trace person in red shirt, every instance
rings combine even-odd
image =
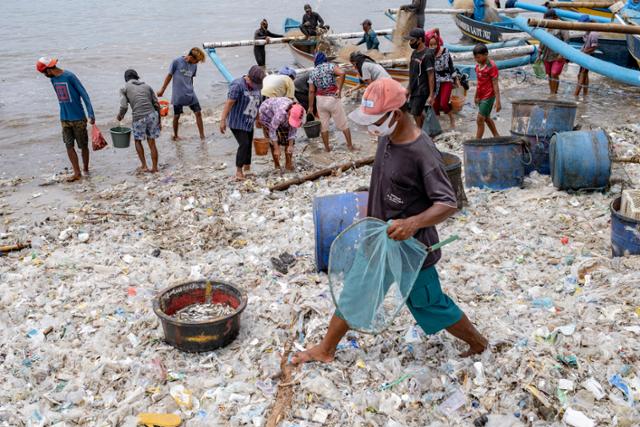
[[[477,86],[475,98],[475,102],[478,107],[477,128],[476,139],[482,139],[484,132],[486,123],[495,138],[499,136],[494,122],[490,116],[495,103],[496,112],[501,111],[501,105],[498,78],[499,74],[498,69],[494,61],[489,59],[489,53],[485,44],[477,44],[473,50],[474,58],[477,63],[475,68],[477,79]]]

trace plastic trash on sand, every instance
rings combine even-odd
[[[331,246],[328,271],[331,294],[337,310],[352,329],[373,333],[379,333],[385,329],[401,310],[413,287],[427,254],[427,248],[414,238],[403,241],[392,240],[387,235],[388,224],[378,219],[366,218],[347,228],[336,238]]]

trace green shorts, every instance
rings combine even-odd
[[[69,121],[61,120],[63,142],[67,148],[74,148],[74,142],[77,144],[78,148],[83,149],[88,148],[88,141],[87,122],[86,118],[81,120]]]
[[[479,114],[484,117],[489,117],[494,105],[495,101],[495,97],[492,97],[487,99],[481,100],[478,104]]]
[[[463,313],[450,297],[442,292],[438,274],[434,265],[426,269],[420,271],[406,304],[418,324],[426,334],[434,334],[455,324],[462,318]],[[361,307],[360,313],[351,319],[356,325],[349,325],[358,329],[358,321],[362,321],[363,325],[367,325],[376,309],[375,307]],[[350,295],[353,293],[343,291],[339,304],[348,304],[358,299],[358,295]],[[335,315],[345,320],[342,314],[336,309]]]

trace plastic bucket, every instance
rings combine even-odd
[[[624,216],[619,212],[621,204],[621,196],[612,201],[610,205],[611,217],[611,234],[612,256],[619,257],[633,255],[640,255],[640,221]]]
[[[560,190],[603,189],[608,187],[611,173],[611,160],[609,154],[609,137],[602,129],[591,131],[576,131],[559,133],[551,137],[550,150],[551,173],[554,186]]]
[[[352,192],[313,198],[313,214],[315,233],[315,254],[317,271],[326,271],[328,267],[329,256],[331,245],[337,236],[350,225],[356,221],[365,217],[367,212],[368,192]]]
[[[549,153],[550,137],[533,135],[523,135],[512,131],[511,133],[513,137],[523,140],[527,144],[527,149],[531,154],[531,162],[525,165],[525,175],[527,175],[534,171],[534,170],[541,174],[548,175],[551,173]]]
[[[160,109],[160,116],[163,117],[167,116],[169,112],[169,106],[170,104],[168,100],[161,100],[159,101]]]
[[[306,123],[303,127],[305,133],[308,138],[316,138],[320,136],[321,126],[321,122],[319,121],[313,120],[315,121],[310,121]]]
[[[520,135],[544,137],[551,137],[554,133],[559,132],[572,131],[574,127],[577,107],[577,102],[547,100],[521,99],[512,102],[512,118],[511,131]]]
[[[110,129],[113,146],[117,148],[128,148],[130,145],[131,133],[131,129],[127,127],[122,127],[114,127]]]
[[[524,156],[523,142],[511,137],[499,137],[477,140],[471,140],[463,142],[465,178],[466,188],[475,187],[496,190],[502,190],[514,187],[522,187],[524,176],[524,164],[530,161],[530,156]]]
[[[268,139],[264,138],[254,138],[253,142],[254,146],[255,154],[258,156],[263,156],[268,154],[269,148],[270,143]]]
[[[153,310],[160,319],[164,333],[166,342],[174,347],[187,352],[198,352],[209,351],[229,344],[237,337],[240,327],[240,316],[247,304],[247,296],[243,291],[228,283],[202,280],[177,285],[163,290],[153,301]],[[176,319],[172,316],[179,310],[190,305],[205,303],[208,282],[211,286],[211,302],[228,304],[235,309],[234,313],[228,316],[210,321],[187,322]]]
[[[462,179],[462,162],[459,157],[450,153],[441,152],[445,166],[445,169],[456,194],[457,204],[458,209],[460,209],[467,204],[467,200]]]

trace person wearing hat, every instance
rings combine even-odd
[[[324,20],[318,13],[313,11],[310,4],[305,4],[304,9],[305,13],[302,18],[302,23],[299,28],[306,37],[316,36],[318,28],[325,28]]]
[[[261,91],[265,73],[261,67],[254,65],[249,70],[247,74],[240,78],[236,79],[230,83],[227,99],[225,103],[220,121],[220,131],[223,135],[229,127],[239,145],[236,157],[236,179],[241,180],[245,179],[245,174],[250,171],[254,128],[262,98]]]
[[[254,40],[266,40],[267,45],[270,41],[270,38],[282,38],[283,35],[270,32],[268,29],[268,21],[265,19],[263,19],[260,24],[260,28],[255,31],[254,36]],[[265,67],[266,59],[265,45],[254,45],[254,55],[256,62],[258,66]]]
[[[197,47],[193,47],[188,54],[175,59],[172,63],[161,89],[158,91],[157,96],[162,97],[168,85],[173,79],[172,90],[172,97],[171,101],[174,110],[173,125],[173,140],[176,141],[180,139],[178,135],[180,115],[184,112],[184,107],[187,106],[192,110],[195,116],[200,139],[204,141],[205,136],[200,103],[194,91],[193,79],[196,75],[197,69],[197,64],[205,61],[205,55],[203,50]]]
[[[582,52],[588,55],[592,55],[597,50],[599,42],[599,33],[592,31],[587,31],[583,37],[583,45],[581,49]],[[578,75],[578,83],[574,94],[577,98],[582,90],[584,98],[588,95],[589,77],[589,70],[581,66]],[[581,15],[578,22],[587,23],[593,22],[588,15]]]
[[[273,74],[267,75],[264,79],[261,93],[263,97],[267,98],[284,97],[291,99],[294,99],[295,95],[295,87],[294,82],[296,78],[296,72],[291,68],[285,66],[279,70],[279,74]]]
[[[411,57],[409,67],[409,102],[411,114],[415,117],[416,123],[421,129],[424,123],[424,114],[427,104],[432,105],[435,97],[435,60],[433,50],[428,48],[425,41],[425,33],[423,29],[419,28],[415,28],[410,31],[409,35],[405,37],[413,51]]]
[[[76,143],[81,152],[83,163],[83,170],[86,175],[89,171],[89,156],[88,139],[86,111],[90,124],[95,124],[95,116],[88,93],[76,75],[69,71],[57,67],[58,59],[42,57],[36,63],[36,70],[50,79],[59,102],[63,141],[73,169],[73,175],[67,178],[68,182],[80,180],[82,176],[78,156],[73,145]]]
[[[566,63],[566,59],[542,43],[539,52],[539,57],[543,60],[546,73],[548,77],[550,92],[553,96],[558,93],[559,83],[559,79]],[[570,37],[569,31],[556,29],[557,30],[548,30],[551,35],[564,41],[568,41]],[[557,20],[558,18],[555,9],[548,9],[544,15],[544,19]]]
[[[350,120],[367,127],[370,132],[378,136],[378,145],[371,175],[368,200],[367,216],[391,222],[387,230],[388,237],[399,242],[413,237],[429,248],[439,241],[436,225],[441,223],[457,211],[455,192],[449,180],[442,157],[432,140],[417,126],[409,113],[406,91],[401,84],[391,79],[380,79],[369,85],[363,96],[361,106],[349,115]],[[434,334],[444,329],[470,346],[459,356],[466,357],[483,352],[489,344],[452,299],[442,291],[435,265],[441,257],[441,250],[429,252],[406,303],[412,315],[426,334]],[[333,361],[337,345],[350,327],[337,311],[330,320],[327,333],[319,344],[293,356],[292,363],[296,364],[314,361],[328,362]]]
[[[303,107],[299,104],[286,97],[276,97],[265,100],[261,105],[259,110],[260,124],[263,130],[265,138],[270,139],[270,146],[276,170],[281,171],[280,160],[280,146],[286,147],[285,152],[285,169],[292,172],[294,169],[292,160],[296,134],[298,129],[302,126],[302,122],[306,113]]]
[[[120,110],[116,118],[119,122],[123,119],[130,104],[132,112],[132,130],[137,154],[141,163],[140,172],[158,172],[158,154],[155,141],[160,135],[161,127],[160,106],[155,93],[152,88],[141,80],[137,72],[133,69],[129,69],[124,72],[125,85],[121,90]],[[147,166],[144,150],[142,142],[145,138],[148,142],[152,161],[152,167],[150,171]]]
[[[347,119],[342,102],[341,94],[345,79],[345,72],[337,65],[328,62],[326,55],[322,52],[317,52],[314,59],[315,68],[311,72],[309,76],[309,111],[313,111],[317,104],[317,117],[321,123],[321,136],[326,152],[332,151],[329,144],[329,128],[330,120],[333,119],[337,128],[343,132],[345,137],[347,146],[350,151],[354,150]]]
[[[372,23],[368,18],[361,23],[364,33],[362,38],[356,45],[358,46],[363,44],[367,44],[366,45],[367,50],[379,50],[379,41],[376,32],[372,28]]]
[[[359,78],[359,83],[353,88],[347,91],[347,96],[354,92],[359,90],[372,82],[382,78],[390,78],[390,76],[384,67],[377,63],[370,57],[360,52],[352,52],[350,56],[350,64],[357,70]]]

